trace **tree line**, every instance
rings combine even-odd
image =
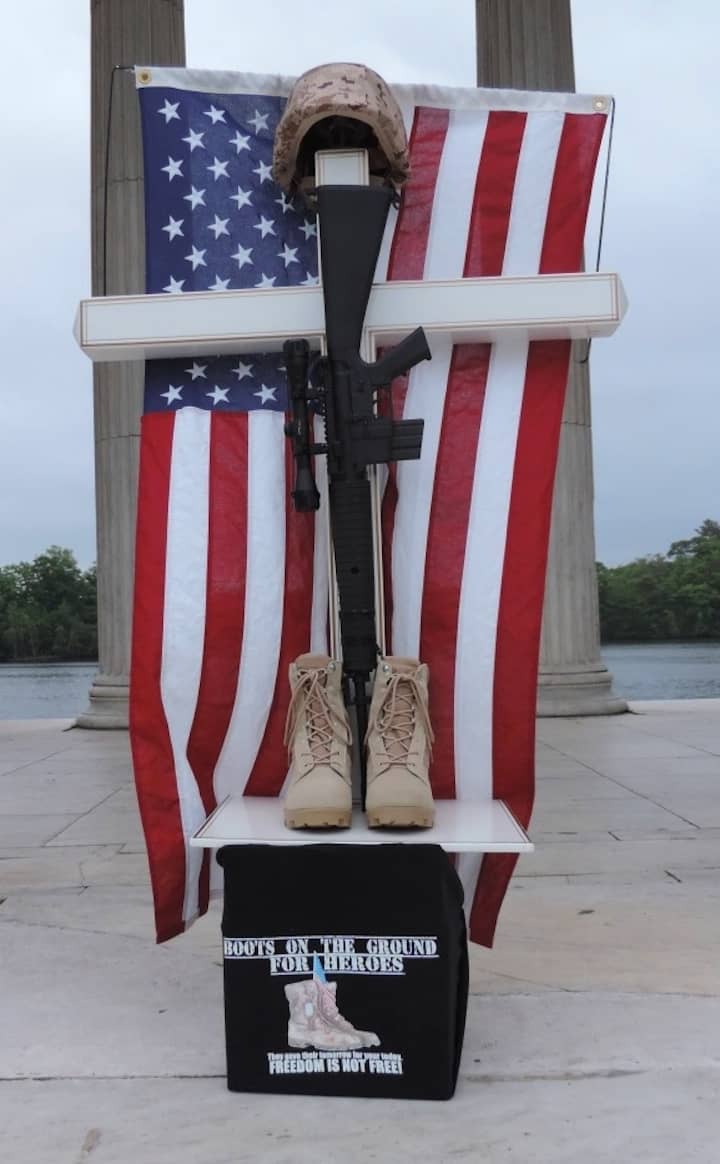
[[[32,561],[0,567],[0,661],[93,661],[97,659],[97,628],[96,569],[81,570],[72,551],[56,546],[52,546]]]
[[[672,543],[666,554],[644,557],[625,565],[609,568],[601,563],[597,565],[601,634],[603,642],[720,639],[720,523],[707,518],[690,538]]]
[[[597,563],[601,635],[603,642],[720,639],[720,523],[707,518],[689,539],[674,542],[665,555],[648,556],[614,568]],[[97,660],[96,566],[81,570],[72,551],[54,545],[33,560],[0,568],[0,662],[57,660],[74,661]]]

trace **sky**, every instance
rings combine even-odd
[[[620,272],[631,305],[616,336],[593,343],[591,362],[597,558],[611,565],[667,550],[672,541],[688,536],[707,517],[720,519],[718,339],[716,273],[720,267],[720,153],[716,72],[720,6],[713,0],[574,0],[572,7],[577,91],[614,95],[617,105],[601,269]],[[26,0],[2,13],[8,52],[3,71],[6,116],[0,128],[3,161],[0,197],[5,278],[0,288],[0,333],[4,338],[0,376],[0,565],[31,559],[54,543],[73,550],[84,569],[95,560],[92,388],[91,365],[72,339],[72,325],[78,301],[90,294],[89,210],[89,0]],[[294,75],[325,60],[358,59],[391,80],[473,86],[475,78],[475,0],[363,0],[361,26],[355,0],[316,0],[303,16],[290,0],[266,0],[254,10],[236,0],[186,0],[187,66]]]

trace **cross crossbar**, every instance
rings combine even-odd
[[[435,281],[402,281],[374,284],[364,324],[367,337],[379,344],[395,343],[417,326],[423,326],[431,341],[434,334],[450,335],[455,342],[490,342],[509,335],[525,334],[529,339],[584,339],[611,335],[619,325],[627,305],[619,275],[609,273],[518,276]],[[80,302],[74,333],[83,351],[94,361],[136,360],[280,350],[286,338],[301,335],[318,345],[324,334],[323,290],[319,287],[121,296],[86,299]]]

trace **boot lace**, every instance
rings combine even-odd
[[[290,752],[301,721],[304,718],[309,748],[315,764],[327,763],[331,757],[332,742],[335,735],[340,735],[349,743],[349,738],[345,726],[339,723],[328,702],[326,686],[326,676],[323,670],[314,669],[299,672],[298,682],[293,692],[286,719],[284,734],[284,742]]]
[[[376,731],[388,760],[400,764],[406,763],[409,757],[417,716],[419,715],[428,743],[428,748],[431,754],[434,735],[430,721],[425,694],[416,674],[394,673],[390,679],[383,702],[371,717],[366,736],[366,743],[372,731]]]

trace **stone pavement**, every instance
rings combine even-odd
[[[232,1095],[225,1088],[219,909],[163,947],[154,945],[148,876],[130,773],[126,733],[70,730],[66,720],[0,723],[0,1159],[11,1164],[223,1164],[319,1161],[521,1161],[525,1164],[717,1163],[720,1146],[720,700],[633,705],[633,715],[538,722],[539,798],[531,830],[538,850],[522,859],[505,905],[494,951],[473,948],[470,1007],[458,1095],[448,1103]]]

